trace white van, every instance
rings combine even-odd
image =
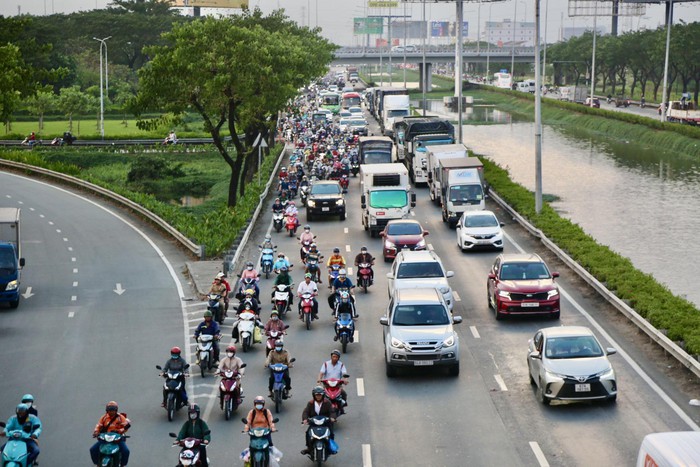
[[[696,466],[700,465],[700,432],[688,431],[686,432],[670,432],[654,433],[646,435],[641,444],[636,465],[638,467],[675,467]]]
[[[523,92],[530,92],[530,87],[528,82],[526,81],[522,81],[517,83],[516,82],[517,89],[518,91]]]

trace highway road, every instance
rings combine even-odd
[[[342,451],[327,464],[359,466],[546,465],[633,465],[642,437],[652,431],[696,429],[697,413],[687,411],[690,395],[664,359],[609,307],[493,203],[487,203],[506,224],[506,252],[536,251],[561,273],[562,313],[560,323],[593,326],[604,345],[616,347],[620,352],[611,358],[618,375],[620,391],[617,404],[538,404],[528,380],[525,360],[528,340],[538,328],[560,324],[546,319],[517,319],[496,322],[486,303],[486,272],[497,253],[460,253],[454,232],[442,223],[438,209],[429,200],[426,188],[418,187],[414,215],[430,233],[428,242],[455,276],[450,281],[459,298],[453,313],[465,319],[457,328],[461,339],[461,373],[456,379],[437,369],[406,371],[394,379],[385,378],[380,318],[387,304],[386,264],[378,260],[375,270],[376,281],[367,295],[358,292],[358,339],[342,358],[351,373],[348,414],[339,421],[335,435]],[[22,291],[33,288],[17,310],[0,309],[0,332],[4,357],[0,366],[0,410],[9,417],[23,392],[34,393],[43,423],[41,466],[89,465],[90,433],[108,400],[117,400],[133,421],[130,465],[171,465],[178,456],[166,433],[177,430],[186,417],[182,411],[171,424],[159,406],[161,383],[154,366],[164,363],[172,344],[194,350],[191,333],[205,309],[182,270],[187,258],[168,241],[115,208],[71,192],[14,175],[0,173],[0,205],[22,207],[26,265]],[[285,454],[281,465],[302,466],[311,463],[298,453],[304,443],[300,415],[322,363],[334,347],[332,322],[323,291],[320,301],[321,319],[308,331],[292,315],[286,345],[298,362],[292,370],[293,397],[285,402],[274,442]],[[193,371],[189,383],[191,399],[199,403],[212,430],[211,465],[241,464],[237,456],[247,445],[239,420],[225,421],[216,401],[216,378]],[[363,244],[378,256],[381,240],[369,238],[360,223],[358,178],[353,178],[349,190],[347,220],[325,219],[310,223],[325,256],[337,245],[350,263]],[[247,354],[238,353],[249,366],[243,382],[246,411],[255,395],[266,392],[267,374],[263,368],[264,349],[261,344]],[[274,242],[297,263],[292,275],[297,284],[302,278],[295,239],[273,233]],[[273,279],[261,280],[262,297],[268,296]],[[262,217],[255,231],[265,233],[270,215]],[[224,346],[230,341],[231,317],[224,325]],[[264,300],[266,320],[271,305]]]

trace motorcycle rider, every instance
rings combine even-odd
[[[285,364],[288,368],[285,371],[283,377],[286,387],[287,393],[291,392],[291,379],[289,373],[289,368],[293,367],[289,352],[284,349],[284,345],[282,341],[278,340],[275,345],[275,349],[268,354],[264,366],[266,369],[271,365],[279,363]],[[273,397],[273,386],[274,378],[271,370],[268,383],[269,397]]]
[[[282,266],[279,271],[279,275],[275,279],[273,289],[271,296],[272,298],[271,302],[274,304],[274,298],[276,286],[281,284],[286,285],[290,288],[289,295],[289,306],[293,305],[293,293],[291,292],[291,288],[294,282],[288,272],[288,266]]]
[[[281,201],[279,197],[277,197],[274,201],[272,207],[273,214],[275,212],[283,212],[285,208],[284,204]]]
[[[38,412],[36,408],[34,406],[34,396],[30,394],[24,394],[21,400],[21,403],[25,404],[28,406],[28,410],[29,414],[38,417]]]
[[[368,252],[367,246],[362,246],[359,254],[355,257],[354,264],[357,269],[357,280],[360,276],[359,268],[359,264],[367,263],[374,267],[375,258]],[[370,267],[370,283],[373,283],[374,273],[373,269]]]
[[[314,242],[313,241],[315,236],[311,233],[311,228],[308,224],[304,226],[304,231],[300,234],[299,238],[299,242],[302,246],[306,241],[310,244]]]
[[[332,285],[333,279],[331,275],[332,267],[333,265],[337,265],[341,268],[346,268],[346,263],[344,257],[340,254],[340,250],[337,246],[333,250],[333,254],[329,257],[327,262],[328,274],[328,278],[329,282],[328,287],[332,289],[333,283]]]
[[[214,279],[212,285],[207,293],[207,297],[210,294],[217,294],[220,296],[219,303],[220,308],[225,312],[227,308],[227,296],[230,289],[222,283],[223,277],[223,273],[218,273],[222,275],[219,278],[218,274]]]
[[[294,201],[289,201],[287,206],[285,210],[285,216],[288,217],[293,217],[295,221],[295,227],[299,227],[298,213],[298,209],[297,209]]]
[[[312,398],[307,404],[302,413],[302,423],[308,426],[308,419],[315,416],[323,416],[328,418],[330,423],[327,425],[330,430],[330,439],[334,439],[334,435],[332,425],[336,420],[332,417],[332,404],[325,396],[325,389],[321,386],[317,386],[312,389]],[[306,448],[301,451],[301,455],[307,455],[313,448],[311,433],[311,429],[307,429],[306,436]]]
[[[312,243],[306,258],[306,264],[308,264],[310,260],[315,261],[319,268],[321,263],[320,264],[321,255],[317,248],[316,244]],[[322,285],[321,275],[319,271],[318,279],[318,283]],[[306,272],[310,272],[307,265]]]
[[[188,420],[185,421],[178,434],[176,441],[180,441],[187,438],[195,438],[203,441],[199,446],[200,455],[199,457],[200,465],[204,467],[208,467],[208,461],[206,451],[206,447],[211,439],[209,432],[209,428],[206,422],[200,418],[200,407],[196,404],[191,404],[188,409]]]
[[[269,234],[265,236],[264,241],[259,247],[261,249],[269,249],[274,250],[275,246],[270,235]]]
[[[219,324],[213,320],[211,311],[207,310],[204,314],[204,321],[198,325],[194,333],[194,338],[198,339],[201,334],[211,335],[214,336],[213,342],[214,360],[215,364],[217,364],[219,360],[219,348],[218,341],[221,336]]]
[[[259,315],[260,311],[260,306],[259,302],[255,298],[255,294],[254,290],[249,288],[244,291],[244,296],[238,305],[236,314],[238,315],[244,311],[246,304],[249,304],[251,311],[257,315]]]
[[[220,279],[222,285],[223,284],[226,288],[226,292],[223,296],[225,308],[224,309],[224,313],[226,317],[229,306],[229,296],[232,290],[229,282],[227,281],[223,272],[219,272],[216,277]]]
[[[338,276],[333,283],[333,293],[328,298],[329,305],[333,310],[334,317],[337,317],[334,305],[334,301],[340,299],[339,290],[344,288],[349,290],[350,298],[353,305],[353,317],[356,318],[359,316],[355,308],[355,300],[353,290],[355,286],[347,275],[346,269],[340,269]]]
[[[316,284],[312,279],[312,274],[307,272],[304,276],[304,280],[299,285],[297,289],[297,294],[300,299],[299,306],[299,318],[303,320],[301,305],[301,299],[302,295],[309,292],[312,296],[313,307],[312,316],[313,320],[318,318],[318,303],[315,297],[318,295],[318,288]]]
[[[245,286],[247,288],[251,285],[253,286],[256,297],[259,297],[259,292],[258,283],[260,274],[255,270],[253,262],[247,261],[245,266],[239,276],[240,277],[239,286],[239,294]],[[252,283],[249,285],[245,284],[245,279],[253,279]]]
[[[271,411],[265,408],[265,398],[260,395],[255,397],[254,402],[254,408],[250,410],[246,417],[247,422],[244,428],[244,432],[247,433],[252,428],[261,428],[265,427],[270,429],[270,433],[268,433],[266,437],[270,446],[273,446],[271,436],[271,432],[277,431]]]
[[[340,360],[341,351],[334,349],[331,353],[331,358],[322,364],[318,378],[318,383],[321,384],[323,380],[330,379],[338,379],[342,380],[344,385],[348,385],[349,381],[344,375],[348,374],[347,368],[345,366]],[[341,388],[341,395],[343,406],[347,407],[347,394],[344,389]]]
[[[276,331],[280,333],[284,333],[286,326],[284,322],[279,318],[279,313],[276,309],[271,311],[271,315],[268,321],[264,326],[264,330],[266,334],[272,331]]]
[[[168,373],[168,371],[180,372],[180,376],[178,380],[181,384],[180,403],[182,407],[188,405],[188,399],[185,382],[185,374],[187,363],[181,355],[181,349],[176,346],[171,348],[170,353],[170,357],[166,362],[160,375],[162,376]],[[163,388],[163,400],[161,406],[165,408],[168,391]]]
[[[15,415],[9,418],[6,424],[4,431],[3,436],[7,436],[12,431],[20,430],[25,433],[30,434],[30,438],[25,440],[27,451],[27,466],[33,465],[40,453],[37,440],[42,431],[42,424],[38,417],[29,413],[30,408],[26,403],[21,403],[16,406]],[[5,450],[6,443],[0,447],[0,453]]]
[[[273,271],[276,273],[280,273],[281,269],[284,268],[289,269],[293,267],[293,266],[286,257],[284,253],[278,253],[278,257],[274,264],[273,265]]]
[[[241,381],[241,376],[244,372],[244,368],[242,368],[243,362],[236,354],[237,349],[235,345],[229,345],[226,349],[226,357],[222,358],[215,374],[218,375],[222,374],[228,370],[238,372],[237,381],[238,379],[238,384],[234,391],[234,396],[237,400],[237,404],[241,404],[241,399],[240,395],[242,390]],[[223,409],[224,396],[220,389],[220,408]]]
[[[131,426],[130,421],[124,414],[118,412],[118,404],[114,401],[110,401],[106,406],[106,414],[101,417],[95,427],[92,437],[96,438],[100,433],[111,432],[115,432],[123,435],[128,431]],[[130,452],[126,444],[126,440],[123,436],[118,443],[121,455],[121,466],[127,466]],[[103,441],[99,440],[90,448],[90,453],[93,464],[97,465],[99,461],[99,448]]]

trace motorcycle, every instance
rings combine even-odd
[[[279,339],[281,342],[283,335],[286,333],[284,332],[272,330],[266,332],[267,341],[266,342],[266,357],[274,348],[276,343]],[[290,325],[285,325],[285,331],[289,326]]]
[[[329,286],[332,285],[335,280],[339,275],[339,271],[341,268],[339,264],[332,264],[329,269],[328,272],[328,280]]]
[[[8,440],[2,452],[2,466],[13,467],[29,467],[27,460],[29,453],[27,447],[26,441],[31,439],[31,434],[26,432],[23,430],[13,430],[7,433]],[[0,422],[0,427],[5,428],[6,426],[5,422]],[[32,432],[38,427],[36,426],[32,426]]]
[[[312,274],[312,280],[318,283],[320,280],[320,274],[319,261],[322,257],[317,258],[319,259],[313,258],[315,259],[308,259],[307,257],[305,272]]]
[[[331,422],[328,417],[318,415],[307,419],[308,428],[308,432],[312,441],[312,445],[308,452],[307,456],[318,465],[320,465],[327,460],[329,456],[335,454],[331,448],[331,433],[330,426]]]
[[[271,432],[270,428],[265,427],[257,428],[250,427],[248,433],[250,440],[248,449],[250,458],[249,465],[252,467],[269,467],[270,463],[270,444],[268,440],[268,436]],[[241,419],[244,424],[248,423],[245,417]],[[277,423],[280,419],[274,418],[272,423]]]
[[[355,325],[352,312],[352,303],[337,312],[337,318],[335,322],[335,331],[336,335],[334,341],[340,341],[342,346],[342,352],[346,354],[348,342],[354,342]],[[337,309],[343,306],[341,297],[341,304],[337,305]]]
[[[341,379],[330,378],[321,381],[321,383],[324,388],[326,396],[331,403],[332,407],[331,413],[333,418],[337,419],[345,413],[344,408],[346,404],[342,397],[342,387],[345,382]],[[344,374],[343,377],[348,378],[349,374]]]
[[[303,186],[302,185],[299,191],[300,198],[302,205],[307,206],[307,201],[309,188],[308,184]]]
[[[203,444],[203,440],[191,437],[174,441],[173,447],[177,446],[182,448],[179,454],[179,462],[177,467],[194,466],[198,466],[202,465],[200,458],[200,445]],[[177,438],[176,433],[169,433],[169,437]],[[205,435],[210,433],[209,429],[205,433]],[[208,457],[206,462],[209,462]]]
[[[236,296],[237,300],[242,300],[245,296],[245,290],[250,289],[254,289],[254,297],[259,303],[259,289],[256,278],[247,277],[240,280],[241,285]]]
[[[129,436],[120,434],[115,432],[105,432],[98,435],[98,440],[102,441],[99,447],[99,459],[98,466],[103,467],[117,467],[121,466],[121,452],[119,446],[119,442],[123,439],[129,438]]]
[[[298,227],[298,220],[296,216],[288,215],[290,216],[286,216],[285,221],[285,228],[288,232],[290,237],[294,236]]]
[[[362,288],[365,294],[367,293],[368,287],[372,285],[372,265],[369,263],[360,263],[358,266],[358,286]]]
[[[260,262],[261,266],[261,272],[265,274],[266,279],[269,279],[270,274],[272,271],[274,260],[274,256],[275,249],[267,248],[261,249],[261,258]]]
[[[214,336],[206,334],[201,334],[197,340],[197,363],[200,367],[201,377],[204,378],[206,370],[211,370],[214,366]]]
[[[340,185],[343,191],[343,193],[347,193],[348,188],[349,184],[349,180],[347,175],[343,174],[340,179],[339,182]]]
[[[310,249],[310,246],[313,242],[313,240],[304,240],[301,245],[300,250],[300,255],[302,263],[306,264],[306,256],[307,256]],[[317,238],[313,235],[313,239]]]
[[[302,294],[300,301],[300,305],[302,313],[302,318],[305,323],[307,331],[311,326],[311,322],[313,319],[313,295],[307,292]]]
[[[280,318],[285,316],[290,307],[290,292],[291,294],[290,286],[283,284],[278,284],[275,288],[274,297],[274,301],[275,309],[279,312]]]
[[[183,383],[181,380],[183,373],[179,371],[172,371],[172,370],[165,373],[161,373],[161,376],[165,378],[165,381],[163,387],[167,394],[165,407],[169,421],[173,420],[176,411],[177,411],[184,406],[182,399]],[[157,369],[162,371],[162,367],[160,365],[156,365]],[[184,370],[186,370],[191,366],[187,363]],[[187,372],[183,376],[188,377]]]
[[[296,198],[298,190],[298,179],[295,177],[291,177],[289,183],[289,188],[290,198],[292,199]]]
[[[283,211],[279,210],[274,210],[273,213],[272,217],[273,223],[273,227],[278,234],[281,230],[282,230],[284,221],[284,215]]]
[[[239,319],[238,328],[239,338],[242,344],[243,351],[246,352],[251,349],[254,342],[254,334],[256,323],[256,314],[245,311],[239,314]]]
[[[219,384],[221,401],[226,420],[229,420],[232,414],[239,406],[242,398],[240,386],[240,378],[242,374],[234,370],[227,369],[220,374],[221,378],[220,385]],[[241,365],[241,369],[247,366],[245,363]],[[238,388],[238,397],[234,397]]]
[[[354,177],[358,176],[360,165],[358,161],[352,161],[351,164],[350,169],[353,176]]]
[[[208,298],[208,303],[207,310],[212,312],[213,318],[216,321],[220,324],[223,324],[224,318],[224,311],[221,306],[220,301],[222,297],[220,294],[210,293],[207,298]]]
[[[282,363],[276,363],[269,366],[271,372],[273,377],[273,394],[272,398],[275,405],[275,412],[279,414],[284,399],[288,399],[288,391],[283,377],[285,372],[289,367]],[[291,358],[290,363],[294,362],[296,358]]]

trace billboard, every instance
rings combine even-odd
[[[456,22],[440,21],[431,21],[431,37],[456,37],[457,33],[456,26]],[[464,38],[468,36],[468,22],[464,20],[462,32]]]
[[[368,7],[371,8],[394,8],[398,7],[399,3],[398,0],[369,0],[368,3]]]
[[[383,17],[370,17],[366,18],[354,18],[353,23],[353,35],[379,34],[383,34]]]
[[[392,37],[398,37],[402,38],[405,37],[409,39],[420,39],[426,36],[427,22],[419,21],[392,21],[391,26],[391,33]]]
[[[249,0],[170,0],[171,4],[176,7],[194,7],[217,8],[247,8],[248,6]]]

